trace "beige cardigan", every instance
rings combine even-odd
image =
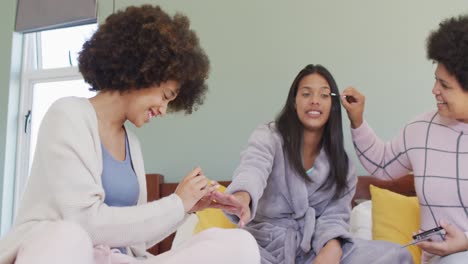
[[[37,146],[29,180],[13,229],[0,241],[0,263],[13,263],[19,247],[24,240],[28,240],[34,232],[39,231],[45,222],[63,220],[78,222],[89,233],[94,245],[108,245],[112,247],[130,246],[129,254],[140,257],[150,255],[145,250],[176,230],[186,217],[181,199],[174,194],[154,202],[147,203],[146,181],[143,160],[139,142],[135,135],[127,131],[133,167],[139,180],[140,191],[138,205],[130,207],[110,207],[104,204],[105,194],[101,183],[102,165],[102,155],[96,113],[88,99],[83,98],[69,97],[57,101],[50,108],[44,118],[39,131]]]

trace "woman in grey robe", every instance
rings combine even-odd
[[[241,154],[240,164],[234,174],[232,183],[226,191],[235,195],[231,208],[225,211],[231,220],[247,230],[256,238],[261,252],[262,264],[273,263],[357,263],[412,263],[411,254],[405,249],[391,242],[357,240],[352,238],[348,230],[352,198],[354,194],[357,180],[354,168],[344,149],[341,119],[341,111],[338,88],[331,74],[322,65],[309,65],[300,71],[292,84],[285,106],[275,121],[258,127],[250,137],[247,147]]]

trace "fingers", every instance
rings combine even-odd
[[[217,190],[219,188],[220,184],[216,181],[211,180],[210,183],[210,185],[214,186]]]
[[[175,193],[182,199],[184,206],[185,211],[192,210],[192,207],[199,202],[199,200],[207,194],[207,193],[212,192],[216,189],[216,185],[209,185],[209,181],[207,177],[203,175],[203,172],[200,167],[196,167],[186,175],[176,188]],[[198,205],[194,207],[200,207]]]
[[[353,87],[348,87],[343,91],[341,101],[343,106],[346,110],[349,118],[351,122],[351,128],[358,128],[363,122],[363,114],[364,110],[365,98],[358,90]]]
[[[204,174],[200,167],[196,166],[193,170],[186,174],[182,180],[180,181],[179,185],[180,185],[188,181],[189,181],[197,176]]]
[[[220,192],[216,190],[212,192],[205,195],[195,206],[197,210],[201,210],[207,208],[215,208],[220,209],[229,214],[235,215],[239,217],[239,227],[243,227],[249,222],[251,217],[250,210],[249,206],[233,195]]]
[[[240,201],[238,200],[232,195],[216,191],[211,194],[213,199],[217,201],[217,203],[225,205],[238,207],[242,207],[242,205]]]
[[[347,87],[342,93],[342,95],[347,96],[352,96],[356,98],[357,99],[363,97],[363,96],[355,87],[351,86]]]
[[[191,213],[199,211],[209,207],[212,207],[212,200],[208,197],[203,197],[197,201],[194,205],[188,212]]]
[[[430,253],[441,256],[445,255],[446,249],[445,243],[441,242],[427,241],[423,241],[416,244],[416,245],[423,250]]]
[[[186,176],[186,182],[195,189],[198,190],[202,190],[202,195],[206,195],[207,193],[211,193],[219,188],[219,184],[215,181],[211,181],[205,176],[201,170],[202,169],[199,170],[195,169]],[[198,171],[198,174],[194,174],[197,173]]]
[[[213,202],[210,207],[213,208],[220,209],[224,211],[229,214],[236,215],[239,213],[239,208],[237,207],[226,205],[220,204],[216,202]]]
[[[201,168],[197,166],[198,167],[196,167],[186,175],[184,179],[188,179],[193,178],[195,177],[203,174],[203,172]]]
[[[358,90],[353,87],[350,86],[343,91],[341,100],[344,107],[348,110],[348,108],[352,106],[354,104],[360,104],[364,103],[365,98]]]
[[[197,207],[201,209],[207,208],[208,207],[213,203],[211,199],[206,197],[202,197],[204,198],[201,198],[197,204]]]
[[[220,193],[216,191],[214,192],[206,195],[202,198],[200,200],[197,204],[196,206],[198,210],[202,210],[206,208],[215,208],[220,209],[230,214],[236,215],[240,215],[242,208],[240,205],[234,205],[228,204],[231,202],[225,203],[229,199],[224,198],[224,196],[214,195],[216,193]],[[221,197],[223,198],[218,199],[217,197]]]
[[[251,216],[250,212],[250,208],[246,207],[248,208],[243,208],[243,209],[239,218],[239,227],[241,228],[245,227],[245,226],[250,220]]]
[[[239,227],[243,227],[249,222],[251,217],[250,210],[248,202],[241,198],[241,196],[238,197],[235,195],[240,193],[237,193],[233,195],[217,192],[213,192],[212,197],[216,202],[216,208],[219,208],[225,211],[226,213],[235,215],[239,217]]]
[[[189,178],[188,180],[193,187],[197,189],[201,190],[207,187],[209,181],[207,177],[203,175],[198,175],[195,177]]]
[[[439,223],[442,228],[446,231],[446,235],[449,236],[453,236],[457,233],[462,232],[457,227],[443,220],[440,220]]]
[[[216,181],[208,180],[208,184],[206,186],[208,194],[209,193],[211,193],[219,189],[220,185]]]

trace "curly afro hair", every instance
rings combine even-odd
[[[466,91],[468,91],[468,15],[464,15],[455,18],[455,17],[444,20],[440,25],[438,30],[432,32],[427,39],[427,58],[435,61],[444,65],[449,73],[455,76],[462,88]]]
[[[115,90],[123,92],[133,89],[145,89],[169,80],[174,80],[180,82],[180,89],[177,98],[168,105],[169,111],[184,111],[189,115],[202,104],[207,90],[206,80],[209,72],[209,59],[201,47],[196,33],[190,29],[190,23],[188,18],[180,13],[171,17],[158,6],[144,5],[140,7],[130,7],[109,16],[90,39],[84,43],[83,48],[79,55],[79,69],[85,81],[92,86],[89,90]]]

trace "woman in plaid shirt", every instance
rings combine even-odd
[[[443,20],[438,29],[431,33],[427,41],[427,57],[437,63],[435,74],[435,82],[432,92],[437,102],[437,110],[422,114],[404,127],[400,134],[387,143],[383,142],[363,119],[364,104],[365,100],[364,96],[351,86],[343,92],[342,103],[348,113],[352,128],[352,135],[356,151],[363,166],[373,175],[390,180],[400,177],[411,171],[414,173],[416,190],[421,210],[421,230],[427,230],[440,225],[447,231],[445,237],[435,236],[432,240],[418,243],[423,252],[423,262],[432,264],[449,263],[466,263],[468,258],[468,172],[468,15]],[[343,96],[352,96],[356,101],[349,103]]]

